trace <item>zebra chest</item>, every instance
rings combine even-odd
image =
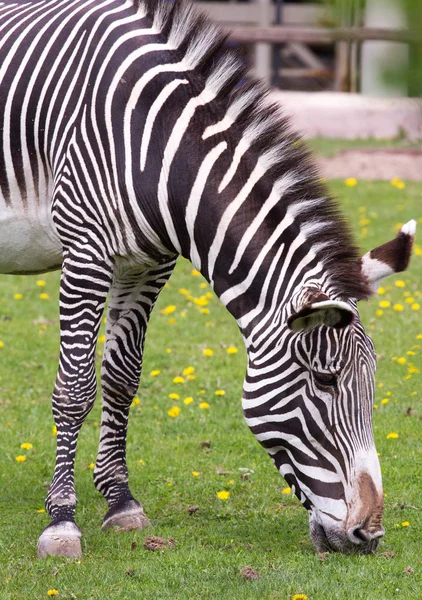
[[[62,262],[62,247],[50,216],[45,214],[33,216],[21,212],[17,213],[9,208],[0,208],[0,273],[7,274],[24,274],[39,273],[59,269]]]

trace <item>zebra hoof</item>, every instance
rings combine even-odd
[[[151,524],[149,520],[143,511],[142,507],[136,500],[132,500],[119,507],[119,506],[108,511],[103,521],[102,530],[105,531],[114,527],[117,531],[127,531],[141,529]]]
[[[37,551],[37,558],[44,558],[48,556],[63,556],[73,558],[80,558],[82,555],[81,542],[80,544],[81,532],[74,522],[61,522],[57,524],[48,526],[43,532],[38,540]]]

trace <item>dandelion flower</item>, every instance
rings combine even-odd
[[[379,302],[379,307],[382,308],[387,308],[391,306],[391,304],[390,302],[386,300],[383,300]]]
[[[46,512],[47,511],[43,508],[39,509],[37,509],[37,513],[38,513],[42,514]]]
[[[203,355],[207,357],[211,357],[214,353],[212,349],[206,348],[205,350],[204,348]]]
[[[194,477],[198,477],[201,473],[197,471],[192,471],[192,476]]]
[[[389,398],[385,398],[381,400],[381,404],[384,405],[388,403],[389,402]]]
[[[163,315],[167,316],[175,312],[177,307],[174,305],[169,305],[160,311]]]
[[[405,357],[399,357],[397,360],[397,362],[401,365],[407,364],[406,363],[407,361]]]
[[[175,393],[171,393],[167,396],[171,399],[175,400],[179,400],[180,398],[179,394]]]
[[[187,378],[190,382],[191,381],[196,379],[196,375],[189,375],[188,374]]]
[[[47,283],[43,280],[37,280],[36,285],[39,287],[44,287],[46,284]]]
[[[170,354],[171,352],[172,354],[172,349],[170,348],[166,348],[166,353]]]
[[[346,186],[351,187],[353,187],[357,185],[357,179],[355,178],[347,178],[344,182]]]
[[[17,294],[13,294],[15,295],[13,296],[15,300],[21,300],[23,297],[24,296],[20,293],[15,293]]]
[[[177,384],[181,384],[185,381],[183,377],[179,376],[177,376],[173,378],[173,383]]]
[[[395,432],[390,432],[387,436],[386,435],[387,439],[396,439],[400,436]]]
[[[169,409],[167,413],[170,417],[175,418],[179,415],[181,411],[180,407],[176,406],[175,406],[170,409]]]
[[[180,294],[185,295],[183,296],[189,295],[190,291],[184,288],[181,288],[178,290]]]
[[[46,293],[41,293],[40,295],[40,299],[44,300],[48,300],[49,299],[49,295]]]
[[[223,396],[225,395],[225,391],[220,389],[218,390],[216,390],[215,393],[216,396]]]
[[[412,304],[411,309],[415,311],[421,310],[420,309],[420,305],[419,303],[416,303]]]
[[[405,521],[401,523],[401,526],[404,527],[408,527],[410,526],[410,522],[409,521]]]
[[[381,317],[383,314],[383,310],[379,309],[376,312],[376,316]]]
[[[49,589],[47,593],[48,596],[56,596],[58,594],[58,590],[56,589]]]
[[[194,400],[194,398],[192,397],[185,397],[183,401],[185,405],[187,405],[191,404]]]
[[[227,500],[230,496],[230,492],[225,490],[217,492],[217,497],[221,500]]]
[[[88,468],[90,469],[94,469],[95,467],[95,463],[91,462],[90,464],[89,462]]]
[[[150,371],[150,376],[154,377],[158,376],[161,372],[161,370],[157,369]]]
[[[33,448],[33,445],[30,443],[22,443],[20,447],[22,449],[29,450]]]
[[[3,348],[4,346],[4,344],[1,340],[0,342],[0,348]]]
[[[182,373],[185,377],[186,376],[190,375],[194,373],[195,369],[193,366],[189,366],[184,369],[183,369]]]
[[[292,600],[308,600],[308,597],[304,594],[294,594],[296,595],[292,596]]]
[[[15,460],[20,463],[21,462],[25,462],[26,460],[26,456],[24,455],[19,455],[17,456],[16,456]]]
[[[282,489],[281,493],[286,495],[291,494],[291,490],[292,491],[290,487],[287,487]]]
[[[400,312],[404,310],[404,306],[401,304],[398,303],[393,305],[393,309]]]
[[[209,403],[208,403],[204,401],[199,404],[199,408],[202,409],[209,409],[210,407]]]
[[[403,280],[398,280],[395,282],[395,286],[399,288],[404,288],[406,284],[405,283]]]
[[[379,287],[377,291],[378,294],[381,295],[385,294],[385,290],[386,291],[384,287]]]
[[[53,424],[52,431],[53,436],[56,436],[57,434],[57,427],[58,426],[54,425]]]
[[[174,325],[176,323],[176,319],[172,318],[170,318],[169,320],[168,318],[168,322],[170,325]]]
[[[226,349],[227,354],[236,354],[238,352],[238,348],[234,346],[231,346]]]
[[[191,271],[191,275],[195,277],[200,276],[201,274],[198,270],[194,269]]]

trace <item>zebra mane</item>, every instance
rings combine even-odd
[[[224,47],[229,34],[197,10],[189,0],[134,0],[140,13],[150,16],[156,29],[181,56],[190,71],[192,83],[198,82],[199,88],[214,94],[224,117],[219,123],[219,132],[234,124],[252,148],[259,153],[275,183],[288,173],[294,176],[295,183],[283,194],[281,202],[290,208],[302,232],[324,266],[336,294],[343,298],[367,299],[372,292],[361,271],[359,250],[355,243],[349,227],[340,211],[338,202],[330,195],[317,170],[314,160],[298,133],[291,129],[288,118],[283,114],[279,105],[271,102],[268,97],[269,91],[261,81],[246,76],[248,69],[235,50]],[[211,125],[203,134],[204,139],[213,134]]]

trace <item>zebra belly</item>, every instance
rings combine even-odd
[[[47,215],[40,216],[35,219],[25,214],[17,215],[7,208],[4,213],[0,213],[0,273],[7,274],[32,274],[50,271],[60,268],[62,261],[62,247],[53,223]]]

